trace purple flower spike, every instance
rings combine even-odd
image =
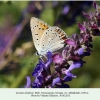
[[[88,14],[84,12],[83,13],[83,14],[86,18],[91,19],[91,16]]]
[[[72,71],[73,69],[78,68],[82,66],[82,63],[80,62],[73,62],[68,69],[68,71]]]
[[[39,55],[40,57],[39,61],[35,68],[33,73],[32,74],[35,78],[34,82],[31,83],[31,81],[30,77],[26,76],[27,81],[26,85],[23,87],[28,88],[30,87],[35,88],[69,88],[69,85],[65,83],[73,80],[71,79],[78,77],[72,73],[73,70],[77,68],[81,68],[82,67],[84,63],[87,63],[82,59],[86,56],[90,56],[90,53],[91,55],[93,45],[90,43],[93,42],[93,36],[100,36],[100,9],[99,5],[96,4],[96,2],[93,2],[93,5],[95,9],[95,11],[88,14],[84,12],[83,11],[83,15],[87,18],[88,21],[83,21],[83,24],[79,23],[78,22],[78,27],[80,30],[80,34],[72,34],[72,36],[68,37],[67,35],[66,38],[64,33],[63,35],[63,31],[57,28],[55,28],[55,30],[54,34],[57,35],[56,41],[55,39],[54,42],[54,43],[58,43],[56,48],[56,45],[52,46],[52,43],[51,46],[53,48],[47,48],[45,47],[48,52],[45,52],[47,54],[45,55]],[[66,4],[63,8],[61,16],[64,15],[69,12],[69,8]],[[62,45],[65,44],[63,48],[58,47],[58,46]],[[56,7],[58,2],[54,2],[56,3],[55,6]],[[53,49],[58,48],[57,51]],[[58,35],[55,32],[58,32],[59,34]],[[58,42],[58,40],[60,41],[61,39],[61,42]],[[55,37],[50,37],[50,38],[54,38]],[[52,51],[50,53],[49,49],[50,50]],[[40,48],[44,50],[44,48]],[[58,24],[60,25],[59,22]],[[61,50],[58,50],[59,49]],[[54,68],[51,68],[52,67]]]
[[[26,77],[27,81],[26,86],[25,84],[24,88],[29,88],[31,84],[31,80],[29,76]]]
[[[52,86],[56,85],[55,84],[60,82],[60,78],[59,77],[54,79],[53,78]]]
[[[82,24],[78,22],[78,26],[80,30],[84,32],[86,29]]]
[[[81,55],[84,53],[84,49],[83,48],[79,48],[77,52],[80,56]]]
[[[56,64],[61,64],[63,61],[63,57],[59,54],[54,54],[53,57],[53,62]]]

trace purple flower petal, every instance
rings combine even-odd
[[[91,19],[91,16],[88,14],[84,12],[83,13],[83,14],[86,18]]]
[[[76,42],[72,39],[66,39],[65,42],[69,45],[75,46],[76,44]]]
[[[47,67],[52,63],[52,54],[49,50],[47,53],[47,56],[48,60],[47,60],[45,65],[47,69]]]
[[[78,26],[81,31],[85,31],[86,29],[82,24],[78,22]]]
[[[80,62],[73,62],[68,69],[68,71],[72,71],[73,69],[78,68],[82,66],[82,63]]]
[[[69,6],[65,6],[62,12],[65,16],[69,11],[70,7],[69,9]]]
[[[93,1],[93,6],[96,10],[96,2]]]
[[[75,78],[78,77],[73,74],[69,72],[68,71],[66,75],[73,78]]]
[[[64,83],[65,82],[67,82],[72,80],[72,77],[66,76],[63,78]]]
[[[43,81],[43,78],[41,74],[40,75],[36,77],[34,83],[33,84],[35,88],[37,85],[37,87],[42,85]]]
[[[44,76],[41,75],[37,76],[37,78],[40,84],[44,83],[43,82],[43,77]]]
[[[63,62],[63,58],[60,54],[56,53],[58,54],[54,54],[53,57],[53,62],[57,64],[61,64]]]
[[[78,40],[78,34],[72,34],[71,38],[72,36],[72,40],[73,38],[75,42],[76,41]]]
[[[64,70],[64,72],[62,69],[62,73],[69,77],[75,78],[77,77],[68,70]]]
[[[59,77],[54,79],[53,78],[52,86],[53,86],[58,83],[60,82],[60,78]]]
[[[88,52],[84,52],[83,55],[86,56],[90,56],[90,53]]]
[[[93,6],[96,10],[97,6],[97,5],[95,1],[93,1]]]
[[[80,56],[81,55],[84,53],[84,49],[83,48],[79,48],[77,52]]]
[[[26,77],[27,81],[26,86],[25,84],[24,88],[29,88],[31,84],[31,80],[29,76]]]
[[[41,86],[40,85],[36,83],[32,83],[31,86],[33,88],[40,88]]]
[[[36,66],[33,73],[32,72],[32,76],[36,76],[41,72],[43,71],[43,67],[46,65],[41,61],[43,60],[39,59],[39,62]]]

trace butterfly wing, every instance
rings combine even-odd
[[[48,24],[43,21],[37,18],[33,17],[32,17],[30,21],[31,30],[34,43],[35,47],[37,50],[38,52],[40,49],[40,44],[41,38],[46,30],[51,26],[47,25]]]
[[[48,52],[48,50],[52,52],[56,51],[64,47],[64,43],[65,45],[64,41],[67,37],[66,33],[61,29],[55,26],[54,27],[50,27],[46,30],[41,38],[41,40],[40,44],[41,50],[40,50],[42,55],[43,53],[45,56],[46,52]]]

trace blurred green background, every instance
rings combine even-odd
[[[65,31],[68,36],[70,36],[74,33],[80,34],[79,33],[80,31],[77,26],[77,22],[79,22],[83,23],[83,21],[87,21],[87,19],[83,16],[82,11],[89,13],[90,11],[94,11],[94,9],[92,5],[93,2],[89,1],[41,1],[0,1],[0,88],[18,88],[25,85],[26,81],[26,76],[30,76],[33,81],[34,79],[31,74],[32,74],[34,68],[38,61],[38,57],[35,54],[36,50],[33,43],[32,36],[30,28],[30,18],[33,16],[39,18],[47,23],[52,26],[57,26],[61,28]],[[95,52],[92,52],[91,56],[83,58],[85,62],[86,60],[86,64],[84,64],[82,68],[76,69],[73,70],[73,74],[74,74],[78,77],[70,82],[68,82],[71,88],[99,88],[100,86],[100,37],[93,37],[94,42],[93,43],[93,49],[91,49]],[[96,3],[100,5],[100,1]]]

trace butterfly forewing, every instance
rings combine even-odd
[[[41,38],[46,30],[51,26],[47,25],[48,24],[43,21],[34,17],[32,17],[30,23],[32,35],[35,47],[36,47],[37,51],[40,50],[40,42],[42,38]]]

